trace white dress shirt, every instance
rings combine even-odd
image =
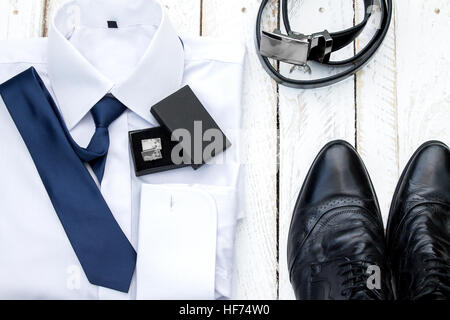
[[[235,227],[241,215],[241,164],[239,156],[239,137],[244,49],[242,44],[230,43],[201,37],[179,38],[158,1],[76,0],[61,7],[51,22],[48,38],[0,41],[0,83],[33,66],[38,72],[52,95],[73,138],[82,146],[87,146],[96,128],[89,111],[106,94],[111,93],[129,109],[109,126],[110,144],[101,191],[115,218],[137,252],[137,267],[128,294],[90,284],[85,275],[60,222],[28,151],[1,98],[0,109],[0,299],[113,299],[160,298],[230,298]],[[150,112],[150,107],[187,84],[189,85],[232,143],[232,147],[223,154],[197,170],[189,167],[136,177],[129,147],[128,131],[160,126]],[[117,21],[118,28],[107,28],[107,21]]]

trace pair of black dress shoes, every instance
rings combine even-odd
[[[321,150],[308,173],[298,198],[292,218],[288,239],[288,266],[292,285],[297,299],[318,300],[374,300],[397,299],[409,300],[422,299],[450,299],[450,262],[449,257],[450,231],[450,150],[445,144],[435,141],[427,142],[416,151],[403,171],[393,197],[385,236],[383,223],[375,192],[368,173],[356,150],[349,144],[343,141],[332,141]]]

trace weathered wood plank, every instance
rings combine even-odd
[[[386,224],[389,211],[390,202],[399,176],[398,159],[398,130],[397,101],[396,88],[397,84],[396,71],[396,53],[395,20],[394,16],[388,33],[383,44],[370,63],[357,74],[356,83],[356,99],[357,109],[356,113],[357,125],[357,148],[365,163],[373,182],[378,198],[383,218]],[[361,50],[371,38],[379,24],[379,15],[376,11],[366,29],[356,41],[356,47],[357,51]],[[362,1],[356,1],[357,8],[356,13],[356,20],[361,21],[363,17],[363,5]]]
[[[415,149],[426,140],[437,139],[450,144],[450,93],[449,89],[450,77],[450,65],[448,33],[450,29],[450,1],[446,0],[412,1],[401,0],[395,2],[397,7],[396,25],[397,53],[397,84],[399,131],[399,162],[402,170]]]
[[[246,133],[245,139],[246,159],[246,219],[239,225],[236,243],[236,257],[235,290],[234,297],[238,299],[277,299],[277,291],[277,171],[276,161],[277,143],[277,134],[276,117],[277,101],[276,86],[264,72],[255,54],[254,41],[254,29],[256,12],[259,6],[259,1],[249,0],[208,0],[203,2],[203,12],[202,33],[207,36],[224,37],[245,41],[247,52],[244,80],[243,113],[243,126]],[[264,28],[271,29],[277,26],[276,0],[268,7]]]
[[[42,36],[43,30],[44,0],[0,0],[0,39],[22,38],[37,37]]]
[[[290,299],[294,297],[289,280],[286,253],[288,231],[293,209],[300,189],[307,172],[318,151],[329,141],[335,139],[344,139],[353,144],[355,143],[355,108],[354,79],[351,78],[343,82],[327,88],[308,90],[298,90],[284,87],[280,87],[280,103],[279,107],[280,131],[280,182],[279,263],[279,299]],[[302,1],[297,0],[290,3],[290,19],[293,30],[305,33],[316,32],[325,28],[331,31],[340,30],[353,24],[354,13],[352,1],[332,0]],[[350,46],[333,55],[334,59],[352,54],[354,49]],[[324,77],[331,71],[325,69],[313,68],[312,77]],[[281,64],[281,69],[285,74],[289,73],[290,65]],[[309,76],[297,71],[290,75],[305,78]]]

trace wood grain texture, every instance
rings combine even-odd
[[[259,6],[259,1],[251,0],[205,0],[203,4],[203,10],[202,35],[235,39],[245,42],[247,53],[244,79],[243,112],[244,141],[246,152],[245,158],[246,164],[246,218],[238,227],[236,243],[236,264],[234,298],[241,299],[277,299],[277,200],[276,196],[277,184],[276,176],[277,172],[277,138],[276,111],[277,103],[276,86],[265,73],[261,67],[255,53],[254,42],[254,28],[256,13]],[[277,24],[275,0],[268,8],[265,20],[265,28],[273,29]]]
[[[381,47],[370,63],[357,74],[356,83],[356,99],[357,111],[356,115],[357,125],[357,148],[369,172],[377,194],[384,222],[386,224],[393,192],[395,188],[399,174],[398,153],[398,137],[397,92],[395,21],[395,16],[391,23],[390,29]],[[374,33],[379,24],[379,11],[375,11],[366,29],[356,41],[357,52],[363,49]],[[364,10],[362,1],[356,1],[357,6],[356,15],[356,21],[362,21]]]
[[[450,93],[449,89],[450,77],[450,65],[448,33],[450,29],[450,1],[445,0],[412,1],[402,0],[396,2],[397,65],[398,99],[399,158],[400,168],[403,169],[414,150],[427,140],[437,139],[450,144]]]
[[[279,251],[279,299],[290,299],[294,298],[289,278],[286,253],[288,232],[293,209],[300,189],[307,172],[318,151],[329,141],[335,139],[343,139],[353,144],[355,140],[355,112],[354,81],[353,77],[345,81],[330,87],[311,90],[298,90],[284,87],[280,87],[279,121],[280,125],[280,192]],[[353,24],[353,2],[344,0],[318,0],[316,1],[291,1],[289,10],[292,29],[306,34],[326,28],[331,31],[340,30]],[[322,77],[330,74],[330,70],[313,66],[312,77]],[[333,55],[332,59],[351,55],[354,49],[350,46]],[[281,69],[284,74],[289,74],[290,65],[281,64]],[[309,76],[297,71],[291,74],[292,78],[296,76],[305,78]]]
[[[69,0],[46,0],[46,5],[44,19],[43,23],[44,27],[43,34],[44,36],[48,36],[48,30],[50,23],[50,22],[58,8],[64,4],[65,3],[69,2]]]
[[[42,36],[43,30],[44,0],[0,0],[0,39],[11,39],[16,38],[18,39]]]

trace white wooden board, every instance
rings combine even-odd
[[[254,29],[255,13],[259,5],[257,1],[245,0],[208,0],[203,2],[202,35],[233,39],[245,43],[247,52],[244,85],[243,108],[243,124],[245,143],[246,183],[246,219],[239,225],[236,244],[235,298],[243,299],[277,299],[277,151],[277,103],[276,86],[261,68],[258,59],[255,54],[254,40]],[[266,28],[274,28],[278,21],[272,14],[276,9],[275,0],[267,11],[268,15],[265,24]]]
[[[37,37],[41,36],[43,31],[44,17],[45,12],[44,7],[44,0],[0,0],[0,39],[22,38]]]
[[[396,33],[397,81],[399,158],[400,169],[405,166],[409,158],[417,147],[427,140],[438,139],[450,145],[450,58],[448,53],[450,46],[448,33],[450,29],[450,0],[437,0],[417,1],[397,0],[396,5]]]
[[[290,299],[294,297],[289,280],[286,252],[287,248],[287,238],[293,209],[304,178],[315,156],[325,143],[334,139],[343,139],[355,144],[355,113],[354,78],[349,79],[332,87],[311,90],[297,90],[280,86],[280,103],[279,107],[280,129],[280,186],[279,241],[279,267],[280,271],[279,288],[279,299]],[[319,0],[315,1],[293,1],[289,8],[291,16],[291,25],[293,29],[307,33],[320,31],[326,28],[331,31],[340,30],[353,25],[353,3],[345,0]],[[332,58],[347,56],[353,53],[353,48],[349,46]],[[316,68],[313,72],[313,77],[328,75],[330,71]],[[289,73],[290,66],[282,63],[281,69],[284,73]],[[296,72],[290,76],[308,77],[308,75]]]

